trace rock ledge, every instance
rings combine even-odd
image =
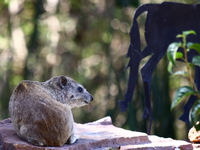
[[[149,136],[144,133],[126,130],[122,129],[123,128],[118,128],[112,125],[111,117],[106,117],[96,121],[85,124],[79,124],[75,123],[76,129],[76,135],[80,138],[75,144],[71,145],[66,144],[61,147],[41,147],[32,145],[20,139],[14,131],[12,125],[11,118],[0,121],[0,150],[107,150],[112,147],[122,150],[138,150],[136,149],[145,150],[158,149],[167,150],[174,149],[189,150],[193,149],[193,144],[183,141],[175,140],[168,138],[162,138],[155,136]]]

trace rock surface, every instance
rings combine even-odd
[[[6,119],[0,122],[0,150],[39,150],[97,150],[108,150],[109,148],[115,150],[119,149],[122,150],[137,150],[135,149],[144,150],[158,149],[167,150],[173,149],[177,150],[179,149],[184,150],[182,149],[188,150],[193,149],[193,144],[183,141],[179,141],[168,138],[162,138],[155,136],[148,136],[147,134],[139,132],[135,132],[118,128],[112,125],[111,117],[106,117],[99,120],[91,123],[83,124],[79,124],[75,123],[76,129],[76,135],[80,138],[75,144],[71,145],[66,144],[61,147],[43,147],[35,146],[24,141],[17,136],[13,129],[11,119]]]

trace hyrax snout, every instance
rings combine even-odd
[[[68,77],[64,76],[58,76],[52,78],[45,82],[30,81],[26,80],[21,82],[14,90],[10,99],[9,106],[9,110],[11,117],[14,129],[20,137],[29,142],[35,145],[44,146],[61,146],[66,143],[71,144],[77,141],[77,139],[74,135],[74,122],[72,113],[71,109],[75,107],[80,107],[88,104],[94,99],[89,92],[81,85],[72,79]]]

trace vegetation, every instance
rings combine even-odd
[[[180,87],[177,91],[175,95],[172,103],[171,108],[172,109],[182,101],[186,97],[193,95],[197,97],[197,101],[194,106],[191,112],[191,120],[192,124],[196,127],[196,129],[200,130],[200,125],[198,124],[199,125],[196,124],[198,120],[200,112],[200,91],[198,91],[197,87],[194,81],[193,74],[195,66],[200,66],[200,44],[196,43],[187,42],[187,36],[191,34],[195,34],[196,36],[196,32],[192,30],[190,31],[185,31],[181,34],[177,35],[177,38],[182,38],[182,42],[175,42],[169,45],[167,52],[167,55],[170,62],[169,63],[168,70],[171,74],[172,72],[172,77],[183,77],[187,79],[189,85],[187,85]],[[186,71],[179,70],[174,73],[173,74],[172,68],[175,64],[175,62],[178,58],[180,60],[184,63],[186,70]],[[193,56],[191,63],[190,60],[189,62],[188,55],[191,50],[195,50],[198,54],[199,55]],[[183,52],[179,52],[178,49],[181,48],[183,49]]]
[[[126,113],[121,113],[117,102],[123,99],[127,87],[128,75],[128,70],[124,71],[128,61],[125,57],[129,46],[129,33],[135,9],[141,4],[153,2],[160,3],[165,0],[61,0],[28,0],[24,1],[16,0],[1,0],[0,3],[0,100],[0,120],[9,117],[8,108],[9,99],[14,88],[18,85],[21,80],[32,80],[43,81],[47,80],[53,76],[62,75],[68,76],[83,84],[94,97],[94,101],[89,106],[73,110],[74,117],[76,122],[84,123],[96,120],[108,115],[112,117],[114,125],[132,130],[146,132],[146,122],[141,118],[143,110],[143,100],[144,94],[140,76],[133,99]],[[173,80],[168,80],[167,66],[168,62],[166,56],[158,65],[154,72],[152,82],[153,118],[152,133],[164,137],[170,137],[178,139],[187,139],[187,125],[177,119],[182,113],[181,105],[178,106],[170,113],[170,98],[181,81],[177,80],[175,85]],[[145,47],[144,30],[145,13],[139,20],[142,46]],[[198,0],[178,0],[175,2],[190,3],[196,4]],[[145,60],[141,63],[141,67],[145,62]]]

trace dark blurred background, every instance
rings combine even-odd
[[[21,80],[30,80],[45,81],[53,76],[64,75],[68,76],[85,86],[88,91],[94,96],[94,101],[88,106],[73,110],[74,118],[77,123],[84,123],[96,120],[106,116],[111,116],[114,125],[123,128],[137,131],[146,132],[146,121],[141,118],[143,110],[143,87],[141,83],[141,75],[139,77],[134,96],[133,101],[126,112],[120,112],[118,101],[123,99],[127,86],[129,70],[124,71],[128,61],[126,55],[129,44],[129,32],[132,22],[134,12],[138,6],[147,3],[160,3],[164,0],[1,0],[0,3],[0,120],[9,117],[8,107],[9,99],[14,88],[18,85]],[[182,114],[181,105],[170,112],[171,100],[175,90],[180,85],[181,80],[175,80],[169,79],[169,74],[167,71],[168,60],[164,57],[158,65],[153,75],[152,89],[153,115],[154,117],[152,129],[152,134],[165,137],[170,137],[178,139],[187,139],[188,126],[177,118]],[[138,19],[140,27],[142,47],[146,46],[143,33],[145,18],[145,13]],[[198,0],[175,0],[177,2],[197,4]],[[145,63],[148,58],[142,61],[141,66]]]

